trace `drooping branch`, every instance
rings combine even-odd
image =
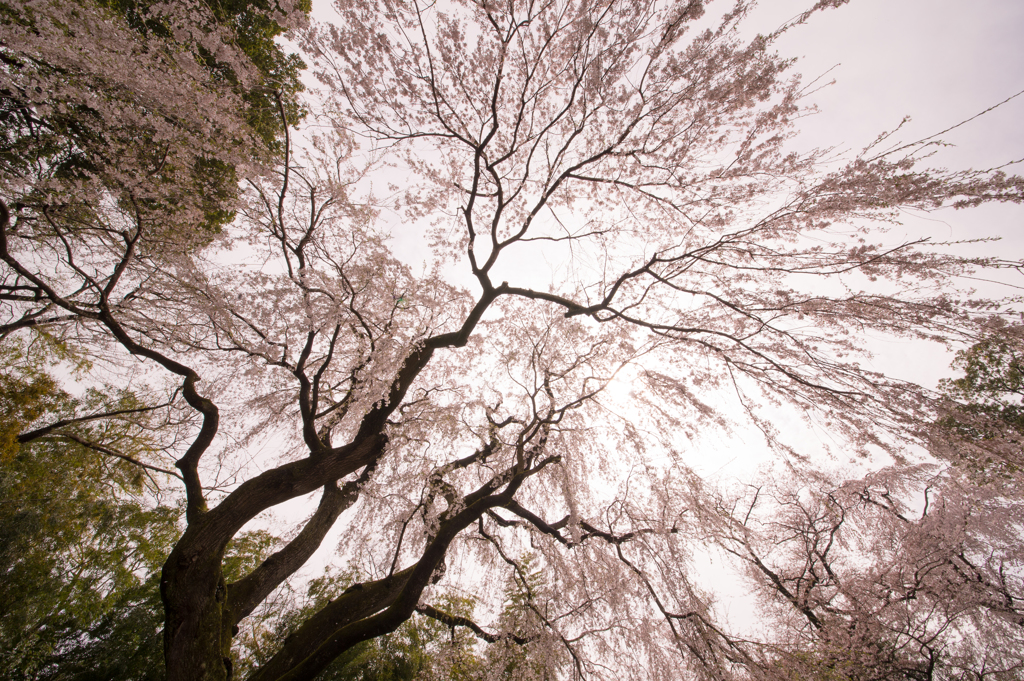
[[[527,597],[526,601],[527,606],[546,628],[557,636],[565,649],[572,658],[578,675],[581,679],[583,675],[583,661],[571,642],[562,633],[558,631],[550,620],[537,606],[534,601],[535,595],[530,585],[529,577],[524,571],[522,566],[513,558],[507,554],[496,537],[486,531],[482,517],[477,519],[478,533],[493,546],[499,557],[515,571],[517,582],[526,592]],[[497,517],[492,512],[491,517]]]
[[[212,401],[200,395],[196,389],[199,376],[194,370],[160,352],[135,341],[113,315],[109,303],[109,290],[103,293],[90,309],[62,297],[52,288],[22,265],[8,250],[7,235],[11,217],[6,203],[0,199],[0,259],[39,288],[52,303],[80,318],[98,321],[110,332],[120,345],[130,353],[151,360],[184,379],[181,389],[186,402],[203,416],[203,422],[199,432],[182,457],[176,462],[186,489],[186,518],[191,522],[207,510],[198,468],[200,459],[212,443],[219,426],[219,410]],[[141,223],[133,238],[126,238],[125,250],[115,266],[115,272],[121,274],[134,257],[139,235],[142,229]]]
[[[513,500],[503,507],[519,516],[542,532],[553,537],[562,544],[571,547],[576,545],[575,541],[564,536],[561,531],[568,525],[571,519],[571,515],[566,516],[560,520],[552,524],[547,523],[537,515]],[[651,528],[643,528],[618,535],[610,532],[599,529],[587,521],[579,520],[579,526],[583,531],[580,535],[580,543],[590,538],[595,537],[613,545],[623,544],[644,535],[657,534],[657,531]],[[492,512],[488,515],[501,525],[506,527],[515,524]],[[676,528],[671,528],[668,532],[674,534],[680,531]]]

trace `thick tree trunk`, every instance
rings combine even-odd
[[[225,546],[205,547],[196,539],[202,534],[195,525],[191,525],[163,565],[161,580],[161,594],[165,611],[164,651],[168,681],[229,681],[232,677],[230,653],[232,633],[227,600],[227,590],[221,568]]]
[[[300,403],[303,415],[305,439],[311,450],[308,458],[271,469],[241,484],[212,510],[206,510],[198,475],[198,458],[209,445],[216,430],[217,407],[194,392],[195,373],[153,352],[148,353],[184,377],[188,403],[205,415],[202,432],[178,464],[187,482],[195,480],[188,492],[188,528],[165,563],[160,586],[166,615],[164,639],[168,681],[229,681],[232,677],[230,654],[231,640],[237,619],[249,612],[262,578],[283,579],[300,567],[312,543],[300,533],[299,544],[274,555],[269,563],[291,554],[286,566],[263,565],[250,581],[240,581],[235,604],[228,602],[233,593],[223,579],[222,560],[227,543],[246,522],[265,509],[336,482],[363,467],[372,468],[386,450],[387,438],[383,433],[388,416],[401,404],[407,390],[438,347],[461,347],[498,291],[491,288],[481,297],[459,331],[432,337],[411,354],[393,381],[388,398],[366,413],[352,443],[331,449],[316,434],[311,385],[300,367],[295,373],[300,380]],[[331,500],[311,521],[320,528],[310,533],[322,538],[346,503],[353,501],[358,489],[354,483],[347,483],[341,495],[326,494]],[[351,644],[392,630],[411,615],[418,594],[403,610],[404,615],[384,624],[375,623],[373,632],[352,640]]]

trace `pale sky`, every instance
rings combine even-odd
[[[822,81],[837,81],[812,96],[821,113],[800,122],[801,140],[809,146],[835,145],[857,151],[882,131],[894,128],[905,115],[913,119],[904,129],[903,140],[912,141],[945,130],[1024,90],[1024,3],[1020,0],[978,0],[968,3],[945,0],[852,0],[847,6],[817,13],[806,25],[794,29],[778,43],[780,54],[801,57],[795,69],[804,74],[806,83],[832,69]],[[934,158],[935,164],[953,169],[995,167],[1024,157],[1024,95],[942,137],[956,146],[941,150]],[[991,206],[979,210],[948,212],[938,217],[948,224],[934,224],[933,238],[940,239],[1000,236],[1005,240],[998,246],[1000,257],[1024,259],[1024,210],[1016,206]],[[751,18],[750,25],[766,31],[798,13],[808,0],[767,0]],[[1024,164],[1007,169],[1017,173],[1024,172]]]
[[[813,97],[823,114],[802,124],[808,136],[822,136],[823,140],[844,140],[857,147],[880,130],[897,125],[904,114],[913,117],[913,131],[925,136],[946,128],[1024,89],[1024,3],[1019,0],[979,0],[969,3],[940,0],[853,0],[846,6],[817,13],[806,25],[794,29],[778,43],[780,54],[802,58],[796,67],[808,81],[836,66],[826,80],[834,78],[838,82]],[[978,166],[999,163],[1024,156],[1024,134],[1019,123],[1024,117],[1024,96],[949,136],[958,145],[956,158]],[[750,19],[749,26],[763,32],[798,13],[808,0],[767,0]]]
[[[777,44],[781,55],[801,57],[795,68],[808,82],[832,68],[823,81],[837,81],[812,96],[821,113],[800,122],[797,144],[811,146],[835,146],[857,152],[880,132],[897,126],[904,115],[912,117],[901,138],[909,142],[940,132],[1024,90],[1024,3],[1020,0],[979,0],[969,3],[946,0],[852,0],[847,6],[816,13],[806,25],[795,28]],[[906,214],[905,231],[908,237],[927,236],[940,241],[999,236],[1002,242],[963,247],[963,253],[1024,260],[1024,208],[1012,204],[927,215]],[[1024,157],[1024,95],[942,137],[957,146],[940,150],[933,164],[954,169],[995,167]],[[878,354],[875,368],[927,384],[948,373],[949,356],[938,351],[894,344],[890,351]],[[761,32],[769,31],[810,4],[804,0],[768,0],[758,9],[748,25]],[[998,288],[976,284],[983,294],[1000,295]],[[1007,281],[1024,286],[1018,274],[1007,273]],[[1016,173],[1024,172],[1023,164],[1006,169]]]

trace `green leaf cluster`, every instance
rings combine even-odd
[[[954,463],[965,468],[979,482],[996,479],[1009,479],[1018,476],[1024,463],[1024,339],[1024,326],[1007,325],[995,328],[973,346],[957,353],[952,367],[963,372],[963,377],[940,381],[940,388],[952,406],[937,423],[947,442],[935,453],[952,459]]]
[[[1024,407],[1021,402],[1024,397],[1024,346],[1018,328],[1011,327],[989,335],[971,347],[957,353],[953,367],[965,373],[961,378],[943,381],[941,385],[950,396],[965,403],[969,409],[994,416],[1019,432],[1024,433]]]
[[[0,433],[3,441],[0,474],[0,677],[7,679],[156,679],[162,664],[162,646],[159,635],[162,619],[157,580],[158,570],[178,533],[179,510],[148,503],[136,471],[126,470],[124,462],[112,463],[96,451],[54,438],[19,444],[16,435],[30,427],[71,415],[82,402],[63,392],[40,358],[45,356],[38,342],[31,352],[10,341],[0,349]]]

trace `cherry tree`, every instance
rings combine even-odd
[[[256,164],[244,153],[247,128],[228,89],[165,44],[145,44],[93,5],[26,4],[37,14],[4,45],[6,94],[35,125],[52,100],[22,102],[43,78],[102,128],[83,137],[100,166],[69,175],[44,158],[25,171],[4,170],[2,234],[4,333],[36,328],[71,339],[97,359],[96,380],[119,382],[175,416],[160,448],[138,463],[181,483],[187,525],[162,570],[168,679],[231,679],[231,639],[252,613],[313,557],[333,531],[361,579],[301,623],[250,679],[313,679],[346,651],[422,615],[474,633],[485,643],[528,647],[521,674],[606,678],[760,678],[777,658],[728,629],[692,568],[694,551],[711,533],[745,559],[764,551],[739,520],[712,513],[716,496],[702,492],[690,458],[713,435],[753,426],[778,456],[806,462],[814,452],[776,425],[779,415],[828,432],[842,451],[896,456],[934,416],[934,398],[919,386],[863,369],[866,332],[951,344],[976,338],[987,303],[957,300],[957,277],[990,263],[957,257],[931,242],[886,243],[885,229],[906,206],[924,210],[1022,199],[1023,180],[994,171],[928,169],[921,159],[931,142],[900,144],[889,134],[841,164],[823,150],[796,154],[789,146],[804,90],[772,45],[783,32],[841,1],[823,1],[772,33],[745,40],[737,29],[752,5],[630,1],[420,3],[338,2],[338,21],[306,30],[302,44],[323,87],[317,121],[299,142],[288,132],[276,161]],[[238,581],[225,582],[223,560],[231,539],[274,507],[306,501],[308,509],[278,549]],[[248,187],[236,220],[217,231],[203,228],[207,193],[190,172],[201,158],[234,153]],[[822,607],[846,608],[854,596],[792,591],[785,577],[771,583],[807,621]],[[107,411],[40,425],[21,438],[74,437],[82,423],[133,416]],[[803,548],[818,556],[821,526],[837,511],[821,500],[825,514],[800,527]],[[404,234],[421,244],[425,266],[396,256],[391,245]],[[476,599],[478,617],[445,610],[451,593]],[[892,505],[878,512],[899,537],[906,513]],[[521,586],[514,618],[500,601],[510,581]],[[538,283],[523,263],[552,262],[550,280]],[[73,32],[61,12],[90,20]],[[985,571],[985,599],[1000,585]],[[232,46],[202,33],[218,51]]]
[[[744,564],[766,609],[775,612],[774,623],[786,622],[783,632],[751,647],[751,658],[772,678],[813,678],[830,672],[851,679],[1014,678],[1024,666],[1020,643],[1024,630],[1024,584],[1020,577],[1020,501],[995,484],[979,488],[954,471],[938,472],[935,466],[889,469],[838,485],[820,477],[799,489],[792,483],[765,482],[729,496],[719,496],[704,524],[711,540]]]
[[[1024,424],[1021,417],[1021,379],[1022,327],[996,318],[978,343],[957,353],[955,366],[966,374],[962,378],[943,381],[947,400],[940,407],[941,418],[927,431],[929,446],[936,455],[970,472],[979,485],[995,480],[1002,483],[1019,478],[1022,462],[1021,431]]]

